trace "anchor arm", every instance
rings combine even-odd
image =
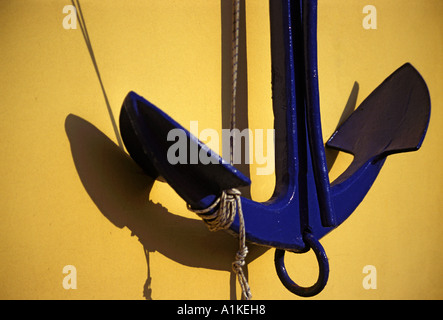
[[[424,80],[415,68],[411,64],[406,63],[398,69],[370,94],[350,117],[339,127],[326,144],[329,147],[353,154],[354,158],[352,164],[331,184],[331,192],[334,205],[340,213],[339,223],[343,222],[355,208],[367,192],[381,169],[387,156],[397,153],[415,151],[420,148],[426,134],[430,117],[430,98],[428,89]],[[343,198],[354,199],[354,203],[343,202]]]
[[[428,89],[424,80],[415,68],[411,64],[406,63],[398,69],[376,88],[335,132],[327,142],[325,146],[352,154],[354,159],[347,169],[330,184],[330,195],[338,226],[348,218],[361,202],[373,184],[385,162],[387,156],[397,153],[416,151],[421,147],[428,128],[430,116],[430,98]],[[316,209],[309,212],[311,229],[318,240],[333,229],[325,227],[318,221]]]
[[[307,114],[307,124],[312,163],[321,221],[321,226],[317,226],[317,236],[321,237],[333,227],[340,225],[355,209],[368,192],[382,167],[387,156],[391,154],[419,150],[426,133],[430,117],[430,101],[428,89],[424,80],[415,68],[411,64],[406,63],[385,80],[336,131],[329,140],[326,146],[353,154],[354,160],[344,173],[330,184],[329,180],[324,147],[322,137],[319,98],[317,58],[317,1],[309,1],[303,0],[303,20],[305,55],[306,98]]]

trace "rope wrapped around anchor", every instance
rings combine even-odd
[[[236,274],[245,299],[250,300],[252,297],[249,285],[245,276],[242,268],[245,264],[245,259],[248,253],[248,249],[246,245],[245,232],[245,226],[241,204],[241,192],[237,189],[233,188],[228,190],[222,191],[221,195],[212,205],[207,208],[198,210],[191,208],[188,204],[188,209],[198,215],[204,222],[207,226],[209,230],[213,232],[229,228],[233,222],[236,214],[238,211],[239,219],[239,249],[236,254],[235,259],[232,264],[232,269]]]

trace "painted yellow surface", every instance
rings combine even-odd
[[[21,1],[0,1],[0,124],[2,156],[0,170],[0,299],[238,299],[239,289],[230,272],[230,265],[237,246],[236,240],[224,233],[210,233],[166,183],[150,181],[119,147],[101,87],[80,29],[63,29],[64,7],[71,4],[69,0]],[[345,223],[321,240],[329,256],[331,270],[329,284],[316,299],[443,299],[443,233],[440,229],[443,221],[443,168],[441,164],[443,133],[442,76],[443,2],[438,0],[348,1],[319,0],[319,71],[324,139],[328,138],[337,124],[355,81],[359,83],[358,104],[397,67],[409,61],[419,70],[430,88],[432,115],[427,137],[420,152],[390,156],[366,199]],[[222,72],[221,39],[221,0],[168,0],[102,1],[82,0],[81,5],[97,64],[113,115],[117,120],[124,96],[131,90],[143,95],[188,128],[190,121],[198,120],[200,128],[221,129]],[[249,120],[250,128],[272,128],[268,1],[246,0]],[[281,285],[273,266],[273,251],[250,246],[248,273],[254,299],[298,299]],[[317,268],[313,253],[286,256],[289,273],[303,286],[316,280]],[[274,176],[256,176],[257,164],[252,164],[252,199],[263,202],[273,193]],[[364,8],[369,3],[377,8],[377,30],[363,29]],[[374,265],[377,271],[377,289],[365,290],[363,284],[365,265]],[[65,265],[75,266],[77,273],[77,289],[66,290],[63,285]],[[340,153],[330,173],[332,178],[344,170],[351,158]]]

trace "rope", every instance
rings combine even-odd
[[[237,95],[238,70],[239,52],[240,23],[240,0],[233,0],[233,10],[232,49],[232,85],[231,108],[231,120],[230,124],[231,128],[231,132],[236,126],[236,117]],[[230,164],[233,165],[233,161],[234,139],[233,135],[231,134],[230,139]]]
[[[234,188],[222,191],[221,195],[212,205],[207,208],[199,210],[193,209],[188,205],[188,209],[198,215],[205,223],[210,231],[216,231],[229,228],[233,222],[237,211],[239,216],[239,249],[236,254],[235,259],[232,264],[232,269],[236,274],[244,297],[248,300],[252,298],[249,285],[243,270],[243,266],[245,266],[245,259],[248,253],[248,249],[246,245],[245,229],[245,225],[241,203],[241,192]],[[236,126],[236,107],[237,87],[238,71],[239,49],[240,19],[240,0],[233,0],[232,57],[232,86],[231,109],[231,132]],[[230,164],[233,165],[233,158],[234,142],[233,135],[230,136]]]
[[[216,231],[229,228],[234,220],[236,212],[238,212],[239,218],[239,249],[236,254],[234,262],[232,264],[232,269],[236,274],[244,297],[248,300],[252,298],[250,288],[242,268],[245,264],[245,259],[248,253],[248,249],[246,245],[245,226],[241,204],[241,192],[234,188],[222,192],[221,196],[209,207],[202,210],[192,209],[188,203],[188,209],[198,215],[204,222],[210,231]],[[215,212],[210,213],[218,207],[218,208]]]

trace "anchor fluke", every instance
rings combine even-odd
[[[129,153],[136,163],[149,175],[156,179],[160,174],[172,188],[194,209],[208,208],[223,191],[229,189],[250,184],[250,180],[195,137],[187,130],[161,110],[134,92],[129,92],[122,105],[120,116],[120,125],[123,141]],[[168,141],[168,134],[173,130],[180,134],[186,149],[186,157],[177,163],[172,163],[168,157],[168,151],[177,141]],[[200,158],[195,153],[193,158],[192,152],[199,154],[203,151],[207,153],[208,163],[202,163]]]
[[[425,137],[430,117],[430,99],[427,86],[420,74],[410,63],[406,63],[389,76],[385,81],[376,88],[338,129],[325,145],[354,155],[354,161],[339,180],[343,180],[351,175],[368,161],[378,161],[392,154],[411,151],[415,151],[419,149]]]

